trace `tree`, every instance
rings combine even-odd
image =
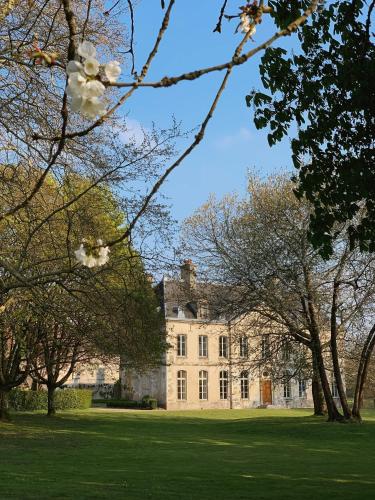
[[[307,198],[314,207],[311,217],[311,237],[314,244],[326,256],[333,253],[336,223],[347,222],[347,231],[352,247],[358,242],[362,250],[375,251],[374,159],[375,101],[375,65],[374,61],[375,47],[371,40],[371,18],[375,4],[374,0],[368,3],[361,0],[331,1],[327,7],[323,6],[312,17],[311,24],[303,26],[298,34],[302,49],[290,56],[283,48],[268,48],[262,59],[260,69],[264,86],[268,93],[254,91],[247,96],[247,103],[255,108],[254,121],[257,128],[270,127],[268,139],[271,146],[293,131],[292,125],[297,125],[297,130],[291,143],[293,162],[299,173],[294,178],[297,196]]]
[[[91,234],[91,239],[85,242],[90,256],[94,254],[99,236],[108,239],[121,235],[125,218],[114,196],[106,186],[92,188],[88,180],[78,176],[65,177],[62,189],[49,176],[41,189],[26,208],[18,211],[11,221],[3,221],[1,235],[4,246],[3,255],[9,254],[26,278],[29,271],[37,278],[31,289],[29,279],[26,284],[14,282],[14,273],[3,273],[2,286],[9,303],[17,297],[17,317],[7,321],[8,304],[1,317],[5,320],[0,348],[3,372],[0,382],[0,388],[4,393],[24,382],[28,375],[48,387],[48,414],[54,415],[54,391],[64,384],[78,363],[90,360],[94,356],[102,357],[126,355],[129,360],[141,364],[156,362],[164,347],[160,332],[156,300],[148,283],[140,255],[128,243],[113,248],[110,262],[96,268],[80,267],[70,259],[67,244],[77,248],[83,234]],[[80,198],[69,205],[69,210],[59,212],[59,217],[50,220],[40,228],[40,221],[49,216],[65,197],[90,185],[91,189],[84,204]],[[20,178],[13,179],[13,189],[8,196],[17,197],[24,186],[25,178],[21,173]],[[38,240],[31,237],[38,227]],[[2,194],[5,200],[7,193],[3,185]],[[147,319],[142,320],[142,314],[147,314]],[[71,242],[65,241],[68,234]]]
[[[8,407],[8,395],[10,390],[25,382],[30,373],[31,367],[40,333],[32,316],[30,305],[30,296],[22,296],[18,293],[12,293],[5,304],[3,304],[0,310],[0,420],[9,420]]]
[[[210,280],[226,285],[227,311],[234,317],[246,314],[253,315],[259,324],[258,317],[263,318],[264,326],[273,333],[274,340],[280,335],[290,337],[310,350],[313,370],[315,409],[319,414],[322,410],[319,394],[323,392],[330,421],[360,419],[359,407],[355,403],[351,411],[346,398],[341,359],[343,355],[343,342],[361,328],[366,317],[366,339],[362,344],[364,359],[359,362],[358,384],[363,388],[365,366],[372,346],[374,317],[373,302],[375,280],[373,255],[362,256],[357,250],[351,250],[345,236],[345,227],[337,228],[335,251],[330,260],[324,260],[308,240],[309,221],[311,208],[307,201],[295,199],[293,187],[284,177],[263,181],[250,178],[248,198],[243,200],[229,196],[220,201],[212,199],[187,221],[183,241],[187,242],[187,248],[203,268]],[[344,417],[340,413],[332,394],[332,381],[336,382]]]
[[[171,23],[175,0],[161,3],[164,15],[150,52],[140,70],[135,71],[134,47],[138,20],[131,0],[122,3],[114,2],[106,11],[101,1],[36,0],[31,2],[5,2],[1,13],[3,26],[0,32],[1,76],[2,87],[0,125],[1,130],[0,163],[7,166],[11,179],[14,170],[21,169],[29,179],[21,196],[2,205],[0,221],[11,220],[21,210],[28,207],[49,176],[59,185],[67,173],[78,174],[90,180],[89,186],[69,199],[60,200],[59,206],[40,222],[39,228],[55,219],[78,198],[85,202],[89,189],[107,183],[121,196],[129,221],[122,234],[104,243],[110,248],[126,240],[140,220],[152,212],[156,194],[167,177],[201,142],[232,72],[275,41],[296,31],[311,16],[319,1],[303,2],[303,8],[294,9],[290,23],[268,40],[251,49],[246,45],[264,16],[273,16],[273,9],[265,6],[263,0],[247,5],[233,16],[240,21],[242,34],[235,50],[220,64],[185,72],[180,75],[163,77],[156,81],[147,81],[148,73]],[[179,155],[175,154],[172,142],[180,133],[174,122],[168,130],[155,130],[146,135],[141,146],[123,139],[126,123],[117,113],[129,100],[135,92],[139,93],[146,88],[166,88],[184,81],[190,81],[224,70],[224,76],[210,103],[194,138],[189,146]],[[33,284],[33,277],[23,277],[23,272],[16,273],[12,260],[2,259],[2,268],[13,274],[14,281]],[[118,81],[124,54],[130,54],[132,78],[128,81]],[[216,31],[220,32],[227,2],[217,2],[217,12],[222,6]],[[134,192],[142,184],[148,188],[136,197],[123,194]],[[39,229],[35,229],[32,238],[37,240]],[[118,61],[106,61],[115,54]],[[121,24],[121,13],[126,21]],[[33,176],[37,167],[38,176]],[[30,164],[35,170],[30,172]]]

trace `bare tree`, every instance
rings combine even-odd
[[[186,222],[184,236],[185,247],[197,260],[209,279],[225,285],[227,300],[225,307],[233,317],[245,314],[257,315],[270,325],[274,338],[278,335],[286,335],[310,349],[313,371],[315,408],[319,413],[322,409],[318,403],[321,386],[330,420],[361,419],[356,399],[351,410],[346,397],[342,362],[344,343],[353,333],[362,318],[366,317],[368,334],[362,346],[363,350],[359,366],[357,395],[363,388],[368,359],[373,348],[373,331],[374,259],[373,255],[362,255],[355,249],[351,249],[344,236],[343,228],[338,228],[334,254],[330,260],[323,260],[308,240],[310,205],[306,202],[295,198],[291,183],[281,177],[263,182],[255,178],[250,178],[248,198],[243,200],[229,196],[220,201],[212,199]],[[332,395],[332,382],[336,383],[343,415],[342,416]]]

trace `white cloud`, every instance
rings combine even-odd
[[[216,140],[215,144],[218,148],[222,150],[245,145],[245,144],[250,142],[254,137],[252,133],[249,129],[245,127],[241,127],[238,131],[233,134],[229,134],[222,137]]]
[[[144,136],[150,131],[146,127],[142,127],[141,123],[135,119],[127,118],[126,121],[126,130],[121,131],[119,135],[121,141],[125,143],[134,142],[137,147],[141,146],[144,140]]]

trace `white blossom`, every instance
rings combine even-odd
[[[96,54],[96,50],[94,45],[90,42],[84,41],[78,45],[78,54],[82,57],[86,59],[89,58],[95,58]]]
[[[121,73],[121,69],[120,64],[118,61],[111,61],[105,65],[105,73],[109,81],[112,83],[116,82]]]
[[[68,85],[66,89],[67,95],[71,98],[70,103],[73,112],[79,112],[89,119],[94,119],[98,116],[104,115],[106,111],[104,102],[100,99],[105,92],[105,86],[102,82],[99,74],[101,66],[99,62],[96,58],[96,50],[94,45],[90,42],[83,41],[78,48],[78,54],[84,59],[83,63],[73,60],[69,61],[66,70],[68,77]],[[119,61],[111,61],[104,66],[104,72],[108,80],[113,83],[117,80],[121,72]],[[104,253],[99,256],[104,262],[107,258],[107,254]]]
[[[103,243],[101,239],[97,240],[97,244],[99,247],[98,254],[98,258],[91,254],[88,256],[85,249],[83,243],[80,246],[74,253],[77,261],[86,267],[90,268],[103,266],[108,262],[110,250],[108,246],[103,246]]]
[[[93,97],[87,99],[83,98],[82,101],[81,106],[81,110],[82,114],[88,118],[93,119],[94,119],[98,116],[101,116],[105,114],[105,106],[103,102],[97,97]]]
[[[71,103],[71,108],[73,112],[79,112],[81,108],[83,98],[78,96],[72,96]]]
[[[81,97],[84,87],[87,83],[87,79],[79,72],[73,72],[69,77],[68,82],[67,93],[69,96],[76,97]]]
[[[84,86],[82,90],[82,97],[87,98],[99,97],[103,95],[105,91],[105,87],[104,86],[100,81],[96,80],[92,80],[87,82]]]
[[[67,66],[66,69],[67,74],[69,75],[75,72],[81,72],[83,71],[83,67],[81,63],[77,61],[73,60],[72,60],[70,61],[69,61]]]
[[[99,62],[94,58],[90,57],[85,60],[83,65],[85,73],[90,76],[94,76],[98,74],[99,72]]]
[[[241,32],[246,33],[250,32],[250,36],[253,36],[256,32],[256,28],[255,24],[251,21],[250,17],[245,13],[240,14],[241,23],[240,21],[240,26]]]
[[[85,260],[87,256],[86,257],[86,252],[82,243],[80,246],[74,253],[77,261],[81,263],[84,263]]]

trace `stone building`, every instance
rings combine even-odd
[[[165,278],[157,285],[156,290],[159,295],[165,319],[165,335],[170,346],[165,355],[165,363],[157,369],[142,373],[124,368],[120,379],[124,388],[124,397],[139,400],[146,395],[156,398],[160,406],[170,410],[201,409],[249,408],[262,406],[289,407],[313,407],[310,379],[288,377],[275,380],[272,367],[265,364],[255,363],[254,356],[267,357],[269,333],[255,335],[247,329],[246,319],[232,323],[217,312],[210,301],[201,297],[207,297],[207,286],[196,281],[196,268],[190,260],[186,260],[181,267],[181,278],[176,280]],[[292,364],[293,360],[284,353],[284,363]]]

